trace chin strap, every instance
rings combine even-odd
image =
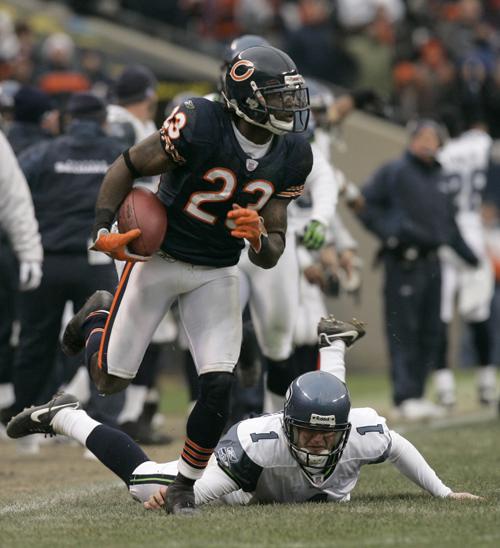
[[[251,118],[241,110],[235,100],[229,100],[223,90],[221,93],[228,107],[229,108],[234,111],[236,115],[251,124],[260,127],[269,131],[277,135],[282,135],[288,132],[275,127],[268,122],[264,124],[257,122]]]

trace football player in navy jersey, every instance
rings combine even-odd
[[[305,139],[296,134],[306,130],[309,114],[308,91],[292,60],[277,48],[259,46],[245,49],[235,57],[227,69],[223,104],[197,98],[187,100],[168,117],[160,131],[124,152],[111,167],[106,175],[97,201],[93,248],[127,263],[114,296],[104,292],[96,292],[70,322],[63,337],[63,350],[72,355],[85,347],[87,365],[98,390],[108,394],[123,390],[135,376],[151,337],[161,319],[176,299],[200,379],[199,398],[188,419],[186,440],[179,462],[179,473],[167,496],[167,512],[190,513],[194,511],[193,483],[202,475],[226,422],[233,371],[240,351],[241,329],[237,264],[245,240],[249,241],[251,261],[263,268],[274,267],[284,250],[288,203],[300,195],[312,164],[311,148]],[[139,228],[123,234],[112,233],[110,229],[120,204],[131,189],[135,178],[162,174],[158,195],[166,207],[169,229],[160,251],[152,257],[140,257],[129,252],[127,245],[141,234]]]

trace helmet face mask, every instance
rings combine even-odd
[[[292,420],[288,421],[289,429],[287,436],[292,454],[299,464],[308,470],[305,471],[312,474],[320,472],[324,475],[328,475],[332,472],[341,456],[350,432],[351,425],[347,424],[337,428],[327,429],[323,426],[319,429],[314,429],[309,426],[297,426]]]
[[[309,116],[309,95],[303,77],[298,73],[292,60],[283,52],[275,48],[261,46],[246,49],[239,53],[230,64],[226,73],[226,80],[223,95],[229,108],[233,110],[237,115],[252,124],[264,128],[273,133],[280,134],[291,132],[303,132],[307,127]]]
[[[347,389],[343,383],[333,375],[320,371],[316,371],[302,375],[292,382],[287,392],[283,416],[284,428],[291,454],[301,467],[307,476],[317,483],[322,483],[332,474],[342,454],[349,437],[351,426],[348,417],[350,410],[350,401]]]

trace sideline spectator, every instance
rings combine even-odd
[[[413,127],[408,148],[401,157],[386,164],[377,171],[363,189],[363,201],[358,201],[358,214],[364,225],[382,241],[379,256],[385,267],[385,283],[384,292],[386,333],[390,354],[393,401],[402,416],[410,420],[442,415],[442,409],[423,399],[427,376],[438,361],[441,339],[440,305],[441,301],[441,274],[438,247],[448,243],[468,264],[477,265],[479,261],[463,240],[456,224],[453,210],[448,196],[440,183],[443,177],[442,168],[436,160],[436,155],[443,141],[442,129],[432,120],[421,120]]]
[[[16,402],[6,411],[12,415],[43,397],[45,385],[54,367],[63,311],[66,301],[71,300],[78,309],[95,290],[104,288],[114,290],[116,283],[116,274],[113,264],[106,256],[87,252],[97,196],[104,174],[122,150],[115,140],[105,135],[102,128],[106,115],[106,105],[96,97],[86,93],[73,95],[67,106],[69,118],[67,133],[53,140],[40,143],[26,150],[19,160],[31,189],[45,254],[43,282],[37,290],[20,299],[19,311],[21,326],[19,345],[15,358],[13,376]],[[107,415],[105,410],[104,421],[112,421],[112,410]]]
[[[54,109],[48,95],[34,87],[25,86],[20,88],[14,97],[14,119],[7,134],[8,139],[17,157],[25,149],[41,141],[49,139],[51,135],[45,128],[44,119],[45,115]]]
[[[25,291],[34,290],[40,284],[42,273],[43,250],[38,226],[28,185],[5,135],[0,131],[0,194],[2,198],[0,202],[0,417],[4,423],[4,415],[6,408],[13,403],[14,395],[12,387],[12,350],[10,343],[15,312],[17,290]],[[16,257],[20,264],[16,265]]]
[[[114,96],[113,104],[108,105],[107,110],[108,133],[120,141],[124,150],[154,133],[157,129],[154,122],[158,102],[158,98],[155,89],[157,81],[152,72],[146,67],[142,65],[130,65],[125,68],[116,81],[114,88]]]

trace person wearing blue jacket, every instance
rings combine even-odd
[[[114,291],[117,281],[115,266],[105,255],[88,251],[97,195],[104,175],[112,163],[120,154],[122,148],[115,139],[105,135],[106,106],[102,100],[88,93],[79,93],[70,98],[67,105],[66,132],[57,138],[39,143],[25,150],[19,157],[19,162],[30,187],[44,251],[43,276],[40,286],[32,292],[21,295],[19,306],[21,330],[19,344],[14,361],[13,376],[15,402],[8,410],[11,416],[44,396],[44,389],[53,372],[65,302],[72,301],[75,309],[79,309],[91,294],[99,288]],[[8,420],[5,412],[2,421]]]
[[[412,128],[408,148],[400,157],[382,166],[365,185],[362,192],[362,201],[358,205],[358,215],[367,229],[380,239],[381,244],[378,259],[384,265],[385,275],[384,297],[386,332],[389,347],[394,404],[405,419],[427,418],[441,414],[443,410],[423,398],[427,376],[435,366],[443,336],[440,314],[441,292],[441,275],[438,249],[444,245],[450,246],[469,264],[476,265],[478,260],[463,239],[456,224],[452,202],[443,182],[443,170],[435,157],[443,141],[443,133],[440,126],[433,121],[424,119],[416,123]]]

